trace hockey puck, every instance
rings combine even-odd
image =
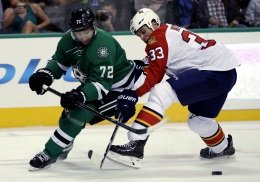
[[[222,175],[222,171],[212,171],[212,175]]]
[[[91,159],[93,152],[93,150],[89,150],[88,153],[88,158]]]

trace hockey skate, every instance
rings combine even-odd
[[[137,140],[135,141],[130,141],[129,143],[122,145],[113,145],[111,146],[109,154],[108,154],[107,158],[111,160],[134,168],[140,168],[141,166],[141,160],[143,159],[144,153],[144,147],[146,143],[147,140]]]
[[[74,144],[73,140],[67,147],[63,149],[62,153],[59,155],[58,160],[63,160],[67,159],[68,154],[69,154],[73,147],[73,142]]]
[[[31,159],[29,163],[30,165],[29,171],[34,171],[42,169],[47,168],[51,165],[49,164],[55,163],[57,159],[55,158],[53,158],[53,159],[48,156],[44,151],[41,152],[35,155],[36,156],[32,159]]]
[[[228,141],[228,146],[220,153],[214,153],[211,149],[207,147],[203,149],[201,149],[200,154],[201,157],[204,158],[208,159],[224,156],[230,156],[234,154],[235,152],[235,148],[233,146],[233,142],[231,134],[230,136],[229,134],[227,139]]]

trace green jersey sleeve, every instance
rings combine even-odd
[[[82,49],[82,45],[80,45],[77,41],[73,39],[70,32],[66,32],[68,33],[64,34],[58,43],[56,50],[51,60],[48,61],[46,68],[47,68],[51,71],[54,76],[55,79],[59,79],[67,70],[70,67],[76,64],[79,59],[81,55]]]

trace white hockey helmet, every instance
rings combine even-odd
[[[150,29],[154,30],[152,24],[152,22],[154,19],[159,26],[161,22],[159,17],[155,12],[150,9],[146,8],[141,8],[132,19],[130,22],[130,30],[133,34],[137,34],[136,33],[143,25],[147,25]]]

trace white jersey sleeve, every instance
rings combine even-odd
[[[222,44],[219,43],[212,39],[208,40],[184,28],[182,28],[172,25],[167,24],[168,27],[165,33],[168,48],[167,75],[176,74],[185,70],[195,68],[201,70],[224,71],[230,70],[240,65],[240,64],[231,51]]]

